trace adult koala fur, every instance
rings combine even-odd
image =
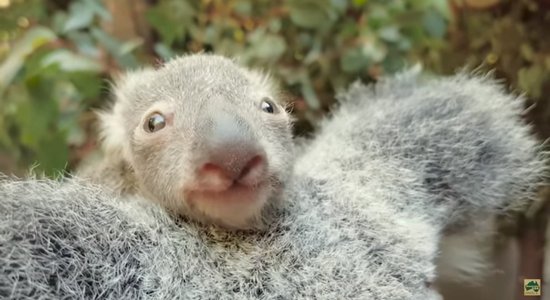
[[[428,286],[435,279],[439,245],[446,237],[464,235],[490,217],[516,209],[533,197],[545,168],[537,143],[520,119],[522,100],[509,95],[488,77],[463,75],[425,81],[415,72],[408,72],[370,86],[356,84],[340,98],[340,106],[330,118],[323,122],[316,138],[301,146],[290,176],[276,176],[285,181],[280,193],[283,200],[261,211],[270,217],[261,229],[249,231],[227,231],[214,224],[175,217],[161,201],[149,201],[136,189],[130,192],[79,179],[67,179],[63,181],[1,179],[0,188],[0,296],[18,299],[52,298],[151,299],[199,298],[204,299],[283,299],[306,298],[339,299],[440,299],[439,294]],[[205,70],[244,70],[228,60],[217,56],[196,55],[173,60],[169,68],[185,68],[186,63],[199,59],[206,65]]]

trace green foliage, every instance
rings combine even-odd
[[[500,0],[481,10],[473,10],[466,7],[458,7],[450,32],[448,45],[432,61],[431,67],[443,73],[451,73],[465,65],[471,68],[478,67],[482,70],[494,70],[497,76],[504,79],[511,90],[524,93],[528,97],[530,109],[526,111],[529,122],[536,125],[537,133],[546,139],[550,136],[550,124],[548,120],[550,113],[550,40],[547,35],[550,27],[550,3],[546,1],[530,0]]]
[[[233,0],[229,1],[211,0],[194,1],[182,0],[134,1],[132,5],[118,1],[83,0],[69,1],[11,1],[10,7],[1,8],[0,36],[4,37],[0,46],[0,126],[0,169],[12,171],[24,169],[38,161],[38,169],[50,174],[69,167],[80,160],[94,140],[93,131],[89,130],[89,110],[106,102],[107,80],[122,70],[189,52],[210,51],[239,57],[245,64],[267,68],[295,97],[294,111],[299,120],[297,130],[304,133],[333,104],[335,93],[345,88],[356,79],[370,81],[385,73],[393,72],[412,62],[431,59],[431,54],[442,50],[449,20],[449,13],[446,0],[291,0],[267,1]],[[123,17],[116,14],[139,7],[145,7],[152,2],[149,8],[140,11],[125,23],[116,23]],[[122,34],[119,27],[127,27],[131,22],[135,26]],[[522,76],[536,76],[536,69]]]

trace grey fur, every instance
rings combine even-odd
[[[315,139],[300,149],[290,177],[278,177],[286,180],[281,203],[264,209],[270,220],[261,230],[229,232],[214,225],[197,223],[184,218],[175,218],[164,210],[165,201],[147,201],[140,193],[123,191],[115,185],[113,194],[103,185],[93,185],[85,181],[69,180],[65,182],[2,180],[0,186],[0,296],[24,299],[45,298],[174,299],[289,299],[300,298],[345,299],[439,299],[439,295],[428,286],[435,278],[439,244],[444,236],[462,234],[488,218],[520,207],[521,199],[532,199],[545,167],[536,142],[520,119],[521,99],[509,95],[487,77],[460,75],[443,79],[423,80],[413,71],[372,86],[355,85],[340,98],[341,102],[333,116],[325,121]],[[216,72],[226,67],[223,62],[207,72]]]
[[[241,67],[227,58],[211,55],[191,55],[174,59],[158,69],[145,69],[128,73],[118,80],[114,90],[116,100],[110,109],[100,114],[102,130],[104,157],[100,162],[84,169],[80,175],[109,186],[122,194],[132,194],[143,195],[162,204],[173,212],[206,222],[212,222],[235,228],[261,227],[268,215],[262,214],[263,208],[278,205],[278,199],[272,195],[280,194],[281,184],[289,176],[293,158],[293,150],[290,117],[285,110],[275,87],[268,77],[258,72]],[[208,160],[208,154],[219,141],[215,131],[218,122],[225,135],[235,136],[255,144],[265,153],[268,161],[268,185],[259,191],[254,205],[232,205],[231,201],[206,201],[193,199],[184,192],[186,185],[195,181],[194,173],[201,163]],[[154,134],[145,133],[142,126],[146,117],[156,111],[173,116],[173,124]],[[279,114],[267,114],[260,109],[260,100],[268,98],[279,103]],[[231,214],[215,211],[220,207],[233,212]]]

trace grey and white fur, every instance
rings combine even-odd
[[[457,75],[452,77],[424,80],[414,70],[369,86],[356,84],[340,97],[339,107],[322,124],[314,139],[298,149],[295,161],[291,160],[290,120],[265,77],[241,67],[226,58],[203,54],[177,58],[158,70],[145,70],[127,75],[118,86],[115,106],[103,116],[107,160],[82,175],[93,178],[58,181],[2,179],[0,188],[0,296],[22,299],[46,298],[161,299],[441,299],[431,285],[437,275],[436,262],[441,259],[440,246],[454,250],[453,241],[486,224],[494,216],[516,210],[533,197],[545,169],[537,143],[520,119],[522,99],[508,94],[488,76]],[[236,192],[257,202],[236,217],[208,205],[199,210],[187,201],[185,189],[198,187],[188,182],[202,184],[230,196],[229,207],[241,198],[231,198],[234,186],[246,188]],[[232,137],[246,145],[246,158],[224,165],[217,145],[239,154],[222,135],[212,134],[213,140],[200,135],[219,131],[228,128]],[[149,136],[140,129],[147,128],[147,118],[159,110],[170,121]],[[210,195],[190,201],[210,201],[216,197]],[[217,167],[200,172],[214,160]],[[265,111],[265,99],[276,108]],[[192,82],[208,83],[197,88]],[[250,176],[247,169],[260,170]]]
[[[264,209],[278,204],[277,196],[291,173],[293,160],[293,150],[291,130],[291,120],[282,103],[276,103],[279,98],[279,93],[268,77],[258,72],[240,67],[232,61],[222,57],[206,55],[186,56],[169,62],[158,69],[145,69],[126,75],[115,86],[115,101],[111,109],[100,113],[105,156],[102,161],[82,170],[81,176],[90,178],[95,182],[104,183],[123,195],[134,194],[141,195],[158,202],[173,212],[201,221],[240,229],[261,227],[269,215],[264,213]],[[165,127],[151,132],[148,127],[151,116],[165,120]],[[274,111],[265,112],[269,108]]]

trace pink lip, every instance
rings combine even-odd
[[[205,199],[213,201],[234,202],[254,201],[257,194],[260,189],[264,186],[264,182],[260,182],[252,186],[244,185],[240,183],[235,181],[226,188],[222,190],[211,190],[198,188],[190,189],[186,189],[187,199],[192,201],[194,199],[199,199],[203,200]]]

